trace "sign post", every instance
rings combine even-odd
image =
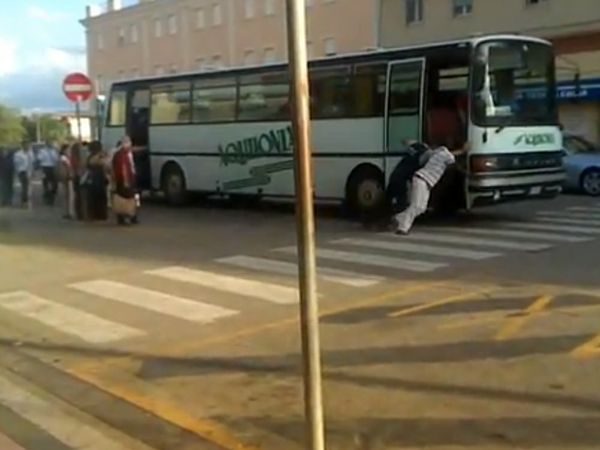
[[[311,150],[310,114],[309,107],[309,86],[307,60],[305,0],[287,0],[287,18],[289,69],[292,90],[291,113],[294,136],[294,168],[296,187],[296,206],[301,322],[304,381],[305,413],[308,427],[306,443],[309,450],[325,450],[323,409],[322,400],[321,371],[318,306],[316,270],[315,238]]]
[[[80,143],[82,140],[81,118],[80,105],[81,102],[89,100],[93,92],[93,88],[91,80],[84,74],[80,73],[71,73],[63,80],[63,90],[68,100],[75,103],[75,107],[78,131],[78,139]]]

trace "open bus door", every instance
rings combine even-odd
[[[137,175],[138,188],[142,190],[151,190],[152,184],[149,133],[150,109],[150,89],[147,87],[135,87],[128,92],[127,107],[127,133],[131,138],[133,146],[138,149],[134,152],[134,157]]]
[[[408,148],[411,141],[421,142],[423,138],[423,117],[425,77],[425,69],[426,65],[424,57],[398,61],[394,61],[389,64],[388,75],[387,102],[385,110],[385,144],[386,156],[384,160],[386,186],[388,186],[392,172],[408,153]]]

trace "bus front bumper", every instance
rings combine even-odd
[[[504,202],[536,198],[554,198],[562,192],[565,176],[565,171],[561,168],[540,172],[529,172],[521,171],[517,173],[504,172],[500,173],[470,174],[468,182],[469,199],[468,208]]]

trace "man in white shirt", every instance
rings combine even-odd
[[[57,185],[56,172],[59,160],[58,152],[49,142],[39,151],[38,160],[43,173],[43,180],[44,199],[47,205],[53,205],[55,200],[57,189]]]
[[[18,151],[14,155],[14,169],[21,186],[21,205],[25,207],[29,204],[29,190],[30,178],[33,172],[33,156],[28,144],[24,143]]]
[[[410,201],[410,205],[405,210],[394,217],[395,233],[405,235],[409,232],[416,218],[426,212],[430,198],[431,190],[440,180],[449,166],[455,163],[455,156],[445,147],[439,147],[439,148],[427,150],[423,155],[422,160],[426,162],[421,169],[417,171],[412,179]]]

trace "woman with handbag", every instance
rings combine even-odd
[[[113,156],[112,167],[114,186],[115,190],[112,203],[117,220],[120,225],[125,225],[128,219],[130,224],[137,224],[138,220],[137,211],[139,199],[136,190],[137,185],[136,180],[136,171],[133,156],[133,150],[132,143],[129,137],[125,135],[118,149]]]

